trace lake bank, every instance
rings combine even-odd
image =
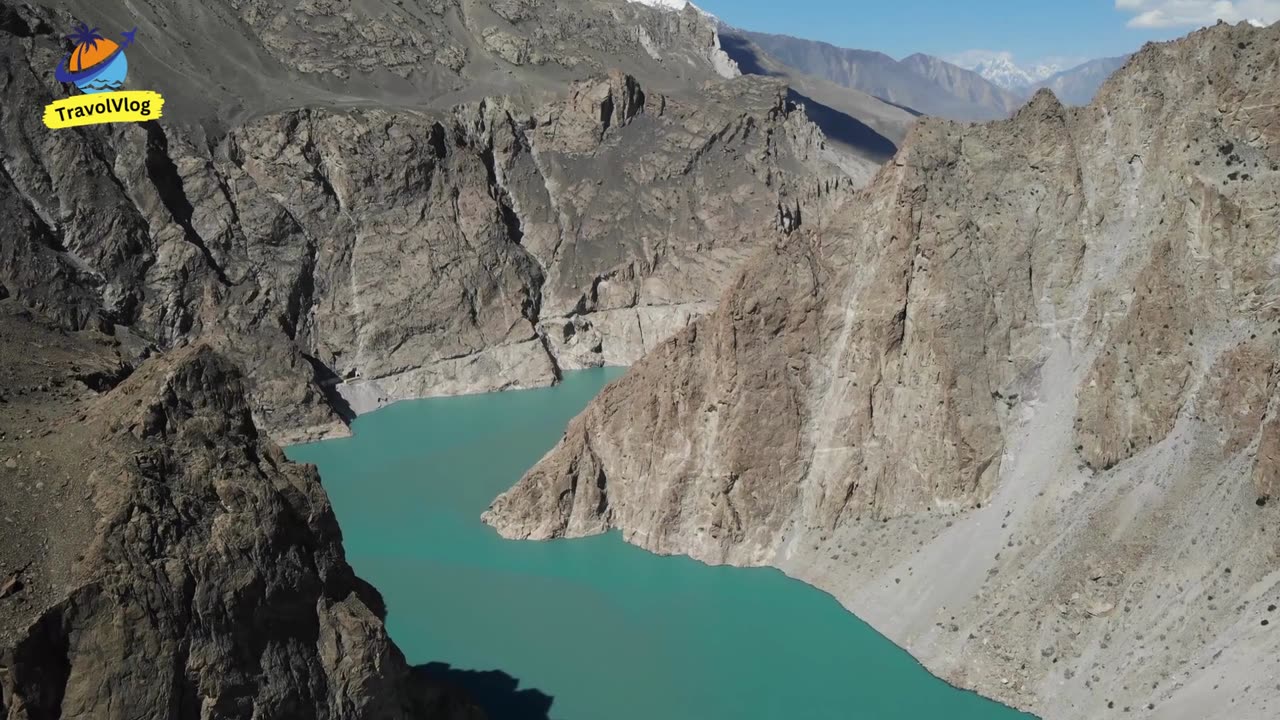
[[[572,372],[557,388],[404,402],[356,419],[354,437],[289,448],[292,460],[317,463],[343,530],[348,558],[359,574],[380,590],[388,603],[388,629],[413,663],[446,662],[451,672],[494,687],[489,703],[495,717],[632,720],[666,718],[761,720],[780,717],[906,719],[933,717],[992,720],[1030,717],[943,683],[826,594],[769,568],[710,567],[684,557],[659,557],[623,543],[617,535],[548,543],[506,542],[478,520],[491,499],[510,486],[557,441],[569,420],[620,370]]]

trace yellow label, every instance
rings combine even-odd
[[[152,91],[117,91],[105,93],[79,95],[58,100],[46,106],[43,121],[50,128],[63,128],[106,123],[129,122],[143,122],[160,118],[164,100],[161,95]]]

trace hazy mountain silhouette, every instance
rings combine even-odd
[[[791,37],[724,28],[720,31],[724,46],[731,41],[737,53],[746,55],[749,66],[771,68],[766,58],[799,73],[826,80],[846,88],[857,90],[898,106],[912,109],[920,113],[958,120],[988,120],[1006,117],[1022,104],[1022,98],[996,86],[977,74],[931,56],[917,54],[900,61],[880,52],[836,47],[827,43]],[[743,48],[748,45],[754,48],[754,53],[747,54]]]

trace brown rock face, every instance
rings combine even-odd
[[[291,464],[254,426],[239,371],[207,346],[195,346],[150,362],[110,392],[95,398],[89,387],[111,366],[111,350],[89,333],[66,336],[23,313],[11,314],[12,301],[4,302],[0,323],[7,335],[46,349],[41,359],[5,356],[11,389],[30,388],[0,407],[0,436],[14,461],[1,470],[9,499],[0,561],[19,570],[0,604],[0,716],[13,720],[49,718],[309,717],[320,718],[481,718],[466,701],[412,677],[403,657],[386,634],[380,595],[356,577],[342,554],[340,531],[314,469]],[[32,408],[46,419],[41,434],[27,435]]]
[[[1163,718],[1163,708],[1232,708],[1231,717],[1269,718],[1280,705],[1280,691],[1262,677],[1280,643],[1256,618],[1277,591],[1276,503],[1261,501],[1275,489],[1280,250],[1280,27],[1219,26],[1138,53],[1086,109],[1066,109],[1044,90],[1009,121],[973,127],[923,120],[894,160],[860,194],[838,196],[740,272],[713,314],[649,354],[574,421],[561,444],[485,515],[507,537],[550,538],[621,529],[626,539],[654,551],[689,554],[707,561],[774,565],[828,590],[947,679],[1055,718],[1098,718],[1110,702]]]
[[[1280,409],[1273,403],[1267,424],[1263,426],[1262,433],[1256,457],[1253,477],[1256,490],[1259,497],[1257,504],[1264,505],[1280,495]]]
[[[570,111],[594,120],[599,133],[595,140],[601,140],[610,127],[624,127],[638,114],[645,110],[646,96],[635,79],[615,70],[603,81],[582,83],[572,88],[569,103]],[[662,109],[660,104],[656,113],[660,115]]]

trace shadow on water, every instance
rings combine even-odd
[[[830,140],[858,149],[879,161],[884,161],[892,157],[898,149],[894,143],[864,123],[845,113],[817,101],[792,89],[788,89],[788,98],[791,102],[804,105],[807,116],[817,125]]]
[[[518,679],[500,670],[485,671],[463,670],[442,662],[435,662],[414,667],[414,673],[431,682],[459,688],[467,692],[472,700],[484,710],[489,720],[550,720],[550,709],[553,703],[553,697],[539,690],[531,688],[520,689]]]

